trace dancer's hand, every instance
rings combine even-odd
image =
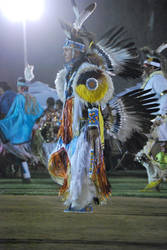
[[[94,145],[94,143],[96,139],[99,135],[99,131],[97,127],[90,127],[89,129],[88,127],[87,137],[89,142]]]

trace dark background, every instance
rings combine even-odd
[[[167,39],[167,0],[96,0],[97,4],[96,10],[92,16],[85,23],[88,30],[96,33],[98,38],[107,30],[111,27],[117,25],[124,25],[128,32],[129,36],[133,38],[138,48],[142,47],[146,45],[154,49]],[[64,61],[62,51],[62,46],[64,42],[65,36],[59,25],[58,18],[64,19],[70,23],[74,21],[74,15],[71,6],[70,0],[45,0],[46,3],[45,10],[39,21],[27,21],[27,33],[28,55],[28,60],[29,64],[33,64],[35,68],[34,72],[35,76],[35,80],[39,80],[48,84],[54,87],[54,81],[57,71],[61,69]],[[23,75],[24,68],[23,45],[23,36],[21,23],[11,21],[5,17],[0,13],[0,81],[6,81],[15,89],[17,77]],[[115,78],[114,80],[116,92],[120,91],[127,87],[134,85],[136,81],[125,81]],[[81,10],[93,1],[89,0],[76,0],[80,10]]]

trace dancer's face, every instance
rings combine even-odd
[[[72,59],[72,49],[70,48],[64,48],[64,54],[65,62],[67,62],[67,63],[71,61]]]
[[[73,58],[76,58],[80,56],[81,54],[79,50],[75,50],[74,48],[74,52],[72,48],[64,48],[64,55],[65,61],[66,63],[70,62]]]
[[[24,86],[19,86],[17,87],[18,93],[23,94],[23,93],[28,91],[28,87]]]

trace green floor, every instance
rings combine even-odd
[[[163,198],[167,198],[167,183],[161,183],[161,190],[162,191],[158,192],[154,189],[144,192],[142,191],[146,185],[147,183],[147,178],[145,177],[127,176],[113,176],[109,178],[112,188],[112,194],[113,196],[136,197],[150,197]],[[9,194],[18,195],[56,195],[58,194],[59,186],[49,177],[44,178],[34,177],[32,180],[30,184],[23,184],[21,178],[4,179],[0,179],[0,194],[5,194],[5,195]]]

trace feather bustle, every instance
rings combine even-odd
[[[150,90],[144,92],[142,89],[138,89],[129,92],[122,96],[117,98],[115,102],[111,104],[111,106],[113,121],[110,125],[108,120],[107,125],[109,128],[109,134],[116,138],[120,141],[125,144],[128,150],[136,152],[142,149],[145,144],[147,140],[146,134],[150,132],[152,125],[152,121],[155,117],[154,113],[158,111],[158,103],[152,103],[155,99],[152,94],[149,94]],[[131,145],[135,142],[133,141],[136,140],[136,145]],[[144,104],[146,100],[147,105]]]

